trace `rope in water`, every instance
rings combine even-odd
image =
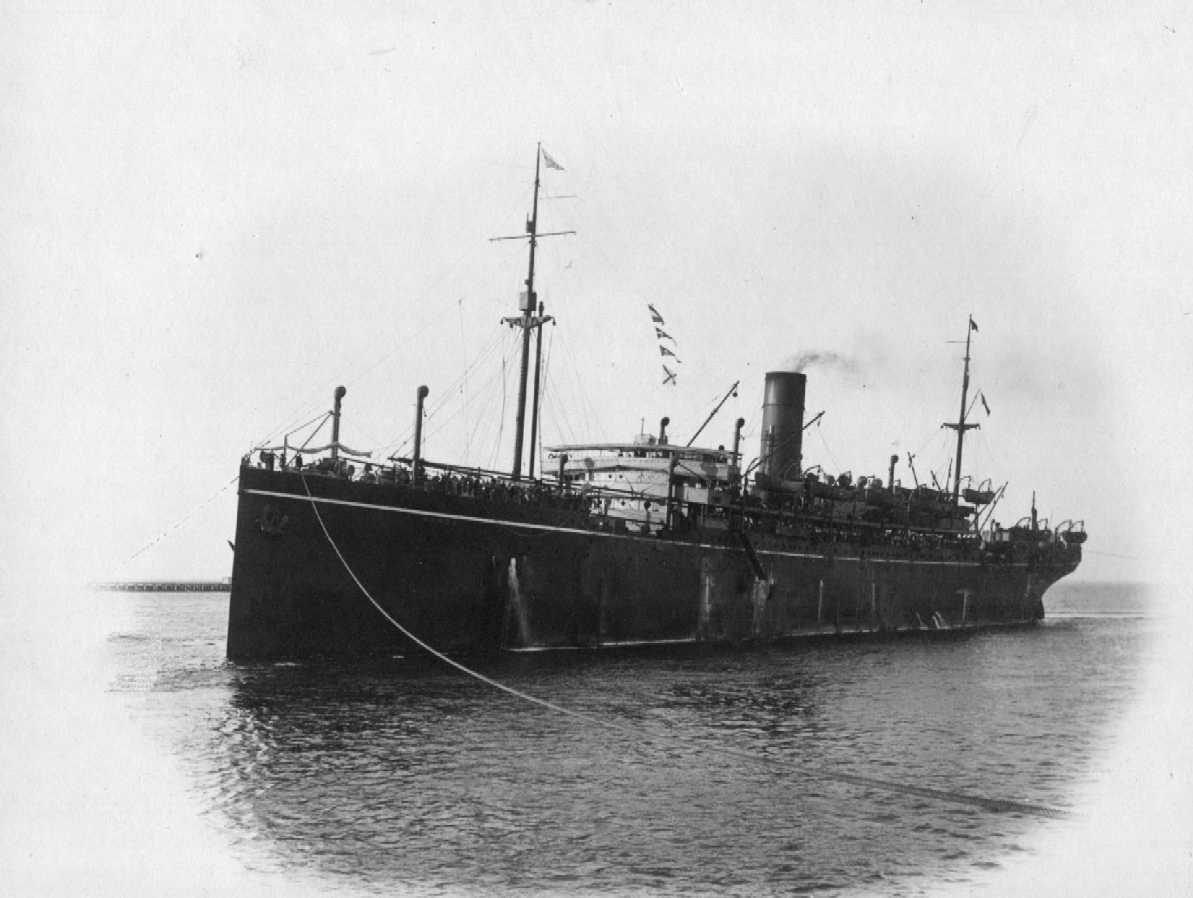
[[[710,745],[701,741],[672,734],[654,734],[604,718],[566,707],[522,691],[493,679],[463,664],[429,645],[395,619],[371,594],[350,566],[327,528],[304,475],[302,481],[313,511],[324,535],[346,572],[363,595],[383,617],[405,637],[424,651],[467,676],[518,699],[598,727],[664,746],[676,743],[704,751],[711,750],[727,757],[784,769],[828,780],[936,800],[947,803],[973,806],[992,812],[1025,814],[1048,818],[1062,818],[1067,816],[1065,810],[1022,801],[994,798],[912,785],[764,756],[722,745]]]

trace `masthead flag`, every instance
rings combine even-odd
[[[545,149],[541,149],[543,161],[547,168],[557,170],[564,171],[563,167],[554,159],[551,157]]]
[[[969,321],[970,328],[974,331],[978,331],[979,329],[977,325],[970,316]]]

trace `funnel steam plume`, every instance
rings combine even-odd
[[[781,368],[786,371],[801,372],[814,365],[823,366],[834,368],[846,373],[856,373],[859,369],[858,363],[849,357],[833,351],[825,350],[821,351],[805,351],[787,357],[783,362]]]

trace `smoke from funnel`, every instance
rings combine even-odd
[[[848,356],[828,350],[806,351],[786,357],[781,366],[782,370],[794,372],[802,372],[812,365],[831,367],[847,373],[856,373],[860,370],[858,363]]]

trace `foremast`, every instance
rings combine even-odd
[[[969,369],[971,357],[970,353],[972,333],[978,330],[977,326],[970,314],[968,321],[964,362],[959,418],[956,423],[946,422],[941,426],[957,432],[957,441],[952,494],[952,502],[954,506],[958,503],[962,476],[963,441],[966,430],[981,428],[979,423],[966,423],[967,397],[969,382]]]
[[[537,433],[541,355],[541,327],[554,319],[550,316],[545,316],[534,289],[535,259],[538,238],[542,236],[554,236],[574,233],[574,231],[559,231],[540,234],[537,229],[537,221],[541,165],[544,154],[540,141],[537,145],[532,211],[526,222],[526,234],[513,237],[500,237],[493,240],[519,239],[526,238],[529,242],[528,274],[524,282],[527,289],[520,294],[519,305],[520,315],[502,318],[502,322],[522,329],[518,399],[516,412],[514,456],[511,473],[512,479],[521,480],[523,456],[531,330],[538,330],[530,446],[529,477],[534,478],[534,444]],[[549,167],[560,167],[549,159]]]

